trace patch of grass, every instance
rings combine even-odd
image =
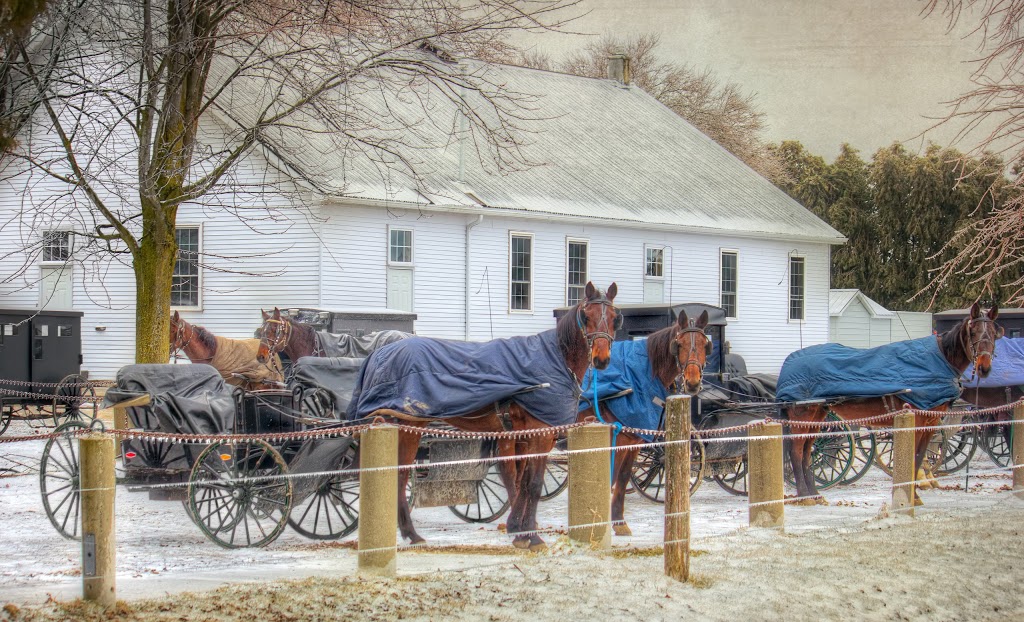
[[[689,579],[689,583],[696,589],[706,589],[712,587],[715,582],[711,577],[707,575],[691,573]]]
[[[650,547],[632,547],[613,550],[607,554],[613,558],[618,559],[653,557],[662,556],[664,552],[663,546],[654,546]]]

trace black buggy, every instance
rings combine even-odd
[[[309,538],[336,539],[355,531],[358,513],[358,475],[343,472],[357,461],[351,436],[331,436],[331,430],[344,425],[335,418],[319,418],[301,410],[301,393],[288,390],[247,392],[226,385],[214,367],[195,365],[131,365],[119,370],[116,386],[107,390],[106,405],[125,412],[127,429],[151,434],[127,435],[121,442],[118,482],[131,489],[148,491],[151,499],[181,501],[190,519],[214,542],[228,548],[265,546],[278,537],[286,525]],[[40,471],[43,502],[49,519],[62,535],[76,539],[79,529],[79,468],[77,435],[89,426],[73,420],[57,429],[65,433],[50,439],[44,449]],[[176,442],[175,434],[208,436],[207,442]],[[296,438],[294,433],[312,430],[320,432],[317,438]],[[270,438],[245,438],[248,434],[276,435]]]

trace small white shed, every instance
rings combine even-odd
[[[930,313],[899,311],[890,311],[865,295],[859,289],[831,289],[829,297],[829,341],[857,348],[870,348],[897,341],[920,338],[932,334],[932,318]]]

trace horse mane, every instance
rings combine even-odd
[[[567,365],[571,365],[571,361],[582,360],[587,360],[589,356],[585,339],[581,338],[580,329],[576,322],[582,302],[572,307],[571,311],[562,316],[556,323],[556,333],[560,349]]]
[[[664,384],[669,385],[664,380],[675,376],[676,362],[670,350],[670,344],[674,336],[676,325],[674,322],[671,326],[659,330],[647,336],[647,351],[653,373]]]
[[[217,346],[215,336],[203,326],[192,324],[192,328],[194,332],[194,338],[204,346],[212,351],[215,351]]]
[[[967,353],[963,351],[963,341],[961,337],[962,332],[968,324],[970,318],[965,318],[953,328],[943,333],[938,336],[939,342],[940,350],[946,360],[953,366],[962,372],[967,368],[970,363]]]

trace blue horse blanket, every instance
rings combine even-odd
[[[632,341],[617,341],[613,343],[610,364],[605,370],[596,371],[589,369],[582,384],[583,392],[580,411],[590,407],[594,397],[594,378],[597,378],[597,398],[603,406],[608,406],[614,414],[616,419],[625,426],[644,429],[658,429],[660,425],[662,406],[669,393],[655,376],[648,355],[646,340]],[[606,400],[610,396],[627,389],[633,389],[631,394]],[[645,440],[651,441],[654,437],[644,436]]]
[[[576,418],[579,387],[566,365],[558,344],[556,333],[553,329],[536,335],[494,340],[482,343],[411,337],[379,348],[366,359],[359,372],[348,413],[350,420],[365,417],[380,409],[389,409],[420,417],[441,419],[466,415],[511,398],[541,421],[552,426],[572,423]],[[550,387],[524,392],[524,389],[548,382]]]
[[[959,374],[944,358],[933,335],[919,339],[897,342],[870,349],[857,349],[837,344],[822,344],[798,350],[786,358],[779,376],[776,399],[781,402],[792,402],[817,399],[836,399],[846,397],[879,397],[908,389],[912,391],[899,397],[918,408],[927,409],[956,400],[960,395]]]
[[[964,387],[974,388],[978,387],[985,388],[1015,386],[1024,386],[1024,338],[1012,338],[1004,337],[995,341],[994,356],[990,373],[985,379],[974,375],[974,368],[973,364],[965,371],[962,381]]]

